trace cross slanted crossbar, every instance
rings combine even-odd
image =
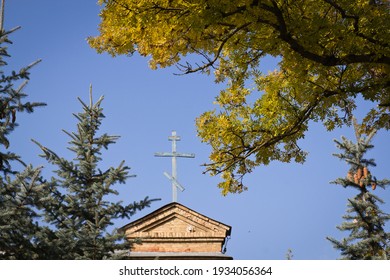
[[[166,172],[164,172],[164,174],[172,183],[172,198],[173,202],[177,202],[177,188],[178,188],[182,191],[184,191],[184,187],[180,185],[178,181],[177,180],[177,159],[178,157],[187,158],[194,158],[196,154],[190,153],[178,153],[176,150],[176,141],[181,141],[180,136],[176,136],[176,131],[172,131],[172,135],[167,138],[171,141],[172,141],[172,152],[158,152],[154,154],[157,157],[171,157],[172,159],[172,176],[171,176]]]

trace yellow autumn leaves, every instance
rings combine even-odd
[[[231,1],[209,0],[101,0],[102,10],[98,36],[89,38],[89,44],[99,52],[107,52],[113,55],[138,53],[149,58],[152,69],[176,65],[185,73],[197,72],[214,73],[216,82],[223,82],[227,86],[217,96],[215,110],[206,112],[197,119],[198,134],[211,148],[210,163],[206,164],[206,171],[222,177],[221,187],[223,194],[246,190],[242,179],[257,166],[267,164],[272,160],[304,162],[305,152],[300,149],[298,142],[305,134],[310,120],[322,122],[328,130],[350,123],[353,110],[357,107],[356,97],[360,96],[373,107],[363,121],[365,128],[390,129],[390,95],[389,91],[390,49],[390,17],[388,1],[351,0],[298,0],[294,1],[276,0],[243,0]],[[276,56],[280,61],[277,71],[264,74],[259,71],[265,56]],[[185,57],[194,53],[200,60],[188,64]]]

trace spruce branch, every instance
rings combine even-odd
[[[342,231],[349,231],[349,236],[341,241],[328,237],[327,238],[338,251],[339,249],[344,259],[388,259],[390,250],[390,234],[385,232],[384,225],[390,219],[390,215],[385,213],[380,209],[379,205],[385,202],[373,193],[378,185],[383,188],[390,184],[390,179],[377,180],[368,168],[376,166],[374,159],[369,159],[365,158],[365,154],[374,147],[371,143],[376,131],[372,130],[365,138],[360,126],[355,119],[353,120],[355,132],[357,139],[356,144],[342,136],[342,141],[335,140],[336,146],[343,152],[334,155],[344,161],[349,165],[349,170],[346,177],[337,179],[331,183],[338,184],[345,188],[350,186],[359,192],[354,198],[348,199],[348,205],[347,214],[343,216],[344,222],[336,228]],[[368,189],[371,185],[371,190]]]

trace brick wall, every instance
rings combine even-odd
[[[140,245],[136,243],[132,250],[134,252],[221,252],[222,243],[212,242],[190,242],[183,240],[182,242],[178,241],[164,242],[145,242]]]

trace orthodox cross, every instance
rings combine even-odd
[[[164,174],[172,183],[172,198],[173,202],[177,202],[177,191],[178,187],[181,191],[184,191],[184,187],[180,185],[178,181],[177,180],[177,157],[190,158],[194,158],[196,154],[190,153],[177,153],[176,148],[176,141],[180,141],[180,136],[176,136],[176,131],[172,131],[172,135],[168,137],[169,141],[172,141],[172,151],[171,153],[167,152],[159,152],[154,154],[155,156],[160,157],[171,157],[172,159],[172,175],[170,175],[166,172],[164,172]]]
[[[5,0],[3,0],[1,1],[0,14],[0,31],[3,31],[4,19],[4,12]]]

